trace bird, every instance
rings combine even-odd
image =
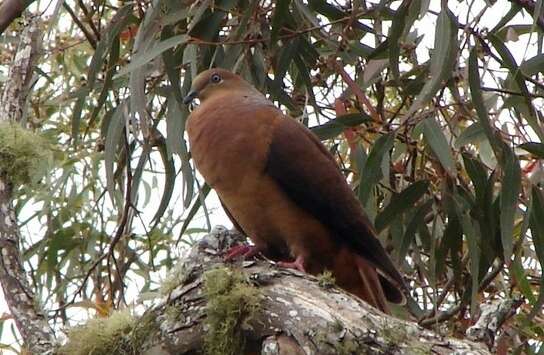
[[[329,270],[338,286],[385,313],[389,312],[388,302],[403,303],[408,289],[400,273],[377,238],[371,222],[328,149],[307,127],[285,114],[252,85],[240,76],[225,69],[214,68],[203,71],[193,78],[190,90],[183,100],[184,104],[193,106],[195,99],[199,101],[193,108],[186,122],[186,129],[193,161],[204,180],[215,190],[226,212],[236,228],[250,239],[253,244],[236,247],[227,253],[229,259],[241,256],[245,258],[261,254],[275,261],[281,267],[290,267],[315,276]]]

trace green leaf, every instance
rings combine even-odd
[[[480,124],[497,158],[501,155],[501,148],[500,139],[495,135],[495,131],[490,121],[487,110],[485,106],[480,85],[481,81],[478,70],[477,48],[473,47],[470,52],[469,59],[469,63],[468,78],[472,102],[475,108]]]
[[[105,143],[105,151],[104,155],[107,186],[107,190],[113,203],[115,203],[114,192],[114,174],[113,165],[115,160],[115,156],[118,151],[117,147],[122,140],[124,127],[126,122],[127,105],[125,101],[116,108],[108,126]]]
[[[380,214],[378,214],[375,220],[375,226],[377,231],[380,232],[386,228],[395,218],[397,216],[414,207],[417,201],[428,191],[429,183],[428,181],[417,181],[405,189],[400,193],[392,196],[390,202]]]
[[[181,169],[183,177],[184,189],[184,196],[183,200],[185,209],[190,205],[194,192],[194,178],[189,161],[190,159],[186,142],[184,136],[185,123],[189,114],[185,105],[181,106],[173,93],[168,99],[167,124],[167,134],[166,143],[169,160],[174,152],[181,158]],[[183,88],[184,93],[190,89],[191,75],[185,74]]]
[[[510,2],[510,9],[490,32],[496,33],[496,32],[504,26],[511,20],[521,11],[522,11],[522,7],[521,6],[517,4],[512,2],[511,4]],[[504,39],[506,36],[506,31],[505,34]]]
[[[400,75],[399,70],[400,44],[404,35],[407,16],[412,0],[404,0],[399,7],[396,13],[396,15],[393,19],[389,33],[389,39],[392,44],[389,48],[389,61],[392,75],[395,80],[398,80]]]
[[[331,20],[337,20],[349,17],[350,12],[344,11],[337,7],[329,3],[325,0],[309,0],[308,2],[310,9],[315,11],[318,13],[323,15]],[[358,21],[353,21],[352,26],[357,29],[364,31],[364,32],[375,33],[375,31],[370,27]]]
[[[377,139],[372,149],[367,158],[366,163],[361,173],[359,187],[358,196],[363,205],[366,205],[371,192],[374,187],[383,177],[381,166],[387,153],[392,149],[394,141],[395,135],[393,132],[388,134],[384,135]]]
[[[431,57],[430,64],[430,78],[425,84],[423,88],[416,98],[406,114],[405,117],[409,118],[420,108],[429,101],[444,84],[450,79],[457,56],[458,43],[457,36],[457,23],[452,13],[448,9],[443,9],[438,17],[435,35],[434,50]]]
[[[541,268],[544,268],[544,197],[541,190],[537,187],[533,185],[531,197],[533,206],[530,217],[530,225],[533,243]]]
[[[441,128],[433,117],[428,117],[423,123],[423,133],[425,140],[439,160],[441,164],[451,177],[456,175],[456,169],[454,160],[448,143]]]
[[[502,41],[506,41],[508,36],[508,32],[511,31],[515,31],[515,33],[519,36],[523,35],[524,34],[528,34],[534,32],[533,25],[527,24],[515,24],[513,25],[509,25],[502,28],[498,31],[494,33],[490,33],[497,37],[497,39],[501,40]],[[536,29],[540,32],[541,32],[537,27]]]
[[[188,111],[182,107],[176,98],[175,90],[170,90],[170,94],[167,100],[167,111],[166,115],[167,133],[166,142],[168,155],[169,159],[175,152],[182,160],[187,158],[187,149],[182,145],[185,122],[188,116]]]
[[[167,50],[176,46],[184,44],[189,40],[189,36],[184,34],[171,37],[166,40],[159,42],[148,49],[144,51],[140,51],[135,54],[131,63],[126,66],[120,70],[114,78],[117,78],[132,72],[137,69],[148,63]]]
[[[402,264],[408,252],[411,243],[413,242],[415,234],[419,227],[424,223],[424,219],[431,209],[433,202],[432,200],[428,200],[419,206],[418,206],[416,211],[412,218],[407,226],[399,247],[398,252],[397,263]]]
[[[139,158],[138,163],[136,167],[132,172],[133,176],[132,177],[132,181],[130,201],[135,205],[136,201],[136,197],[138,196],[139,192],[139,187],[141,182],[141,178],[144,170],[145,163],[148,161],[150,152],[151,152],[151,148],[149,144],[143,146],[143,150]],[[144,200],[144,206],[146,203]]]
[[[471,287],[471,315],[474,316],[477,309],[477,304],[478,300],[477,297],[479,285],[479,273],[480,255],[481,255],[479,234],[477,232],[478,228],[473,224],[478,222],[472,220],[467,210],[463,208],[458,196],[454,196],[456,203],[457,214],[461,224],[463,232],[466,237],[470,259]]]
[[[167,208],[172,196],[175,184],[176,175],[174,161],[171,156],[170,158],[167,152],[166,145],[163,143],[158,145],[158,147],[165,170],[165,180],[164,185],[163,192],[159,206],[153,218],[153,220],[155,223],[152,229],[154,229],[163,215]]]
[[[192,207],[191,207],[183,224],[177,241],[176,244],[181,240],[190,223],[200,208],[202,204],[201,201],[202,201],[206,198],[209,193],[211,189],[209,185],[208,184],[204,184],[200,192],[202,196],[202,199],[200,198],[195,199],[195,200]]]
[[[500,216],[501,238],[504,254],[505,263],[509,261],[511,257],[513,248],[514,221],[518,205],[518,196],[521,189],[521,172],[518,160],[514,153],[509,149],[509,153],[505,155],[505,161],[503,167],[503,175],[500,198]]]
[[[287,15],[289,11],[289,7],[292,0],[279,0],[275,2],[275,7],[272,19],[270,41],[273,45],[276,41],[279,33],[279,31],[283,25]]]
[[[103,86],[96,104],[93,109],[88,121],[88,127],[91,127],[93,123],[98,116],[101,109],[104,105],[112,88],[113,84],[113,77],[116,72],[116,67],[120,52],[120,48],[119,37],[116,37],[114,42],[113,42],[108,64],[105,75],[104,82]]]
[[[543,143],[533,142],[530,142],[519,145],[519,148],[521,148],[541,159],[544,159],[544,145]]]
[[[527,76],[531,76],[540,73],[544,73],[544,53],[541,53],[533,57],[522,62],[520,66],[519,67],[522,72]]]
[[[513,56],[506,46],[503,41],[494,34],[490,34],[488,38],[497,52],[498,52],[502,60],[501,65],[507,68],[510,72],[510,74],[514,79],[517,86],[524,98],[523,103],[526,107],[526,111],[528,114],[524,117],[541,140],[544,140],[544,133],[539,123],[538,122],[534,107],[533,107],[530,94],[521,71],[516,62]]]
[[[468,144],[474,144],[479,142],[486,137],[484,130],[481,124],[477,122],[464,129],[460,135],[459,135],[454,144],[454,148],[458,149]]]
[[[317,126],[311,128],[312,132],[318,136],[322,140],[330,139],[335,137],[341,133],[347,128],[357,126],[363,123],[371,122],[372,118],[362,111],[358,113],[354,113],[342,115],[321,125]]]
[[[114,16],[111,20],[111,25],[104,32],[104,34],[99,42],[89,65],[89,70],[87,80],[87,84],[90,89],[93,89],[95,83],[97,74],[102,67],[107,57],[109,51],[117,40],[120,33],[127,25],[135,21],[135,18],[132,17],[132,13],[133,3],[122,7],[121,9],[117,10]]]
[[[465,168],[474,186],[475,191],[477,199],[481,201],[485,200],[485,195],[487,190],[488,176],[487,172],[484,166],[480,161],[475,159],[467,153],[463,153],[462,155]]]
[[[283,80],[294,57],[298,54],[299,40],[295,38],[296,39],[291,40],[284,46],[283,46],[279,52],[279,57],[276,68],[274,74],[274,82],[278,85],[283,85]]]
[[[519,259],[521,258],[517,254],[515,258],[511,264],[509,270],[513,277],[513,278],[517,284],[518,288],[526,299],[533,305],[536,303],[536,299],[533,293],[532,288],[528,280],[524,267]]]
[[[82,87],[82,95],[78,99],[75,104],[73,111],[71,125],[71,135],[75,146],[78,142],[79,138],[79,132],[81,124],[81,116],[84,104],[88,100],[88,96],[90,93],[90,89],[87,87]]]

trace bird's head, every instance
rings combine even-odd
[[[252,86],[239,76],[227,70],[218,68],[213,68],[199,73],[193,80],[190,91],[183,100],[183,104],[189,104],[196,98],[203,102],[213,96],[244,89],[255,90]]]

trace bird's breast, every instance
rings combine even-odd
[[[192,157],[196,166],[208,184],[217,190],[239,190],[249,179],[254,178],[254,174],[263,170],[275,121],[273,110],[269,115],[262,114],[263,110],[235,102],[225,101],[217,103],[213,101],[200,107],[192,113],[188,121],[187,129]]]

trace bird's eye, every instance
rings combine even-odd
[[[218,83],[222,81],[220,80],[222,80],[220,75],[215,73],[211,77],[211,82],[214,83]]]

